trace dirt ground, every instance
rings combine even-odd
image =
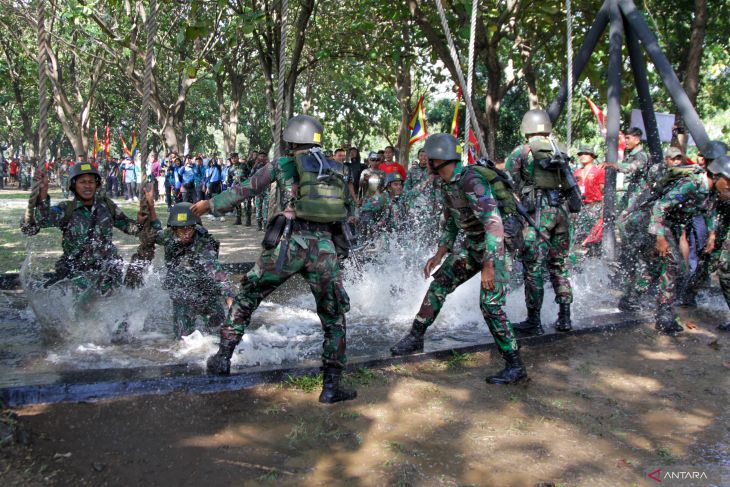
[[[364,485],[616,486],[655,485],[645,474],[657,468],[680,464],[715,469],[724,464],[725,480],[715,479],[716,486],[730,480],[728,401],[730,362],[730,335],[717,333],[711,323],[692,323],[695,327],[676,339],[657,335],[648,325],[607,334],[574,336],[552,343],[522,348],[531,379],[527,384],[507,387],[488,386],[483,377],[500,366],[493,351],[376,369],[351,371],[349,379],[359,390],[358,400],[329,407],[317,403],[318,387],[306,392],[307,381],[206,395],[178,394],[120,399],[94,403],[42,405],[18,409],[18,428],[29,438],[26,445],[4,446],[0,451],[0,483],[4,485]]]

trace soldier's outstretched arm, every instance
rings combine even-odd
[[[202,200],[191,207],[192,213],[199,217],[211,211],[218,212],[225,212],[230,211],[238,204],[253,196],[263,193],[276,178],[277,174],[276,164],[268,163],[257,171],[249,178],[209,200]]]

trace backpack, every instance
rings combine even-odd
[[[497,168],[491,160],[486,162],[468,166],[466,168],[474,170],[484,177],[489,183],[502,215],[507,216],[516,212],[516,203],[512,193],[513,185],[510,176],[505,172]]]

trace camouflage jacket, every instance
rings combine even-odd
[[[84,206],[81,202],[75,199],[60,202],[56,205],[50,206],[50,197],[47,201],[38,203],[35,209],[35,220],[41,228],[55,227],[62,230],[62,239],[63,259],[67,261],[71,269],[83,271],[98,269],[98,261],[118,257],[118,252],[112,241],[114,227],[128,234],[136,236],[141,232],[143,226],[126,216],[116,204],[107,198],[97,194],[91,207]],[[72,211],[69,206],[73,207]]]
[[[640,191],[647,186],[649,175],[649,158],[647,154],[640,145],[639,145],[625,155],[624,160],[618,163],[618,171],[626,175],[626,192],[629,194]],[[661,171],[660,167],[653,170],[651,175],[655,177],[655,171]]]
[[[261,194],[268,190],[270,184],[276,181],[279,192],[279,207],[276,211],[283,211],[293,200],[296,193],[296,185],[298,181],[298,174],[294,157],[281,157],[278,161],[270,162],[259,169],[252,175],[241,183],[219,194],[210,200],[211,210],[215,213],[227,212],[232,210],[235,205],[254,196]],[[348,215],[352,215],[354,210],[350,193],[345,186],[344,194]]]
[[[417,208],[431,210],[436,213],[440,210],[439,206],[442,200],[440,184],[440,179],[436,177],[432,177],[429,169],[416,165],[411,168],[408,177],[405,182],[402,197],[407,203],[408,206]]]
[[[164,285],[166,289],[184,290],[191,295],[222,295],[232,298],[235,294],[227,273],[223,270],[218,260],[219,242],[201,226],[197,226],[192,242],[186,246],[182,244],[171,228],[162,228],[159,220],[154,220],[152,224],[155,243],[164,247],[164,256],[167,269]]]
[[[704,214],[707,222],[709,231],[714,231],[714,220],[708,212],[709,183],[704,172],[700,170],[671,183],[671,186],[652,204],[648,230],[650,234],[660,236],[671,232],[671,226],[687,223],[695,215]]]
[[[465,232],[468,246],[484,252],[484,262],[502,258],[504,254],[503,239],[504,235],[502,223],[497,204],[489,184],[485,178],[479,173],[458,163],[455,168],[451,180],[442,184],[445,224],[439,242],[439,246],[453,247],[460,230]]]
[[[406,213],[407,209],[405,200],[401,197],[393,198],[388,191],[384,192],[370,198],[363,203],[359,213],[362,222],[370,228],[376,228],[381,230],[390,231],[396,230],[399,227],[406,221]]]

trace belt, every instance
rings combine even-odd
[[[332,232],[332,223],[325,223],[309,221],[310,220],[295,219],[292,226],[293,231],[299,230],[317,232]]]

